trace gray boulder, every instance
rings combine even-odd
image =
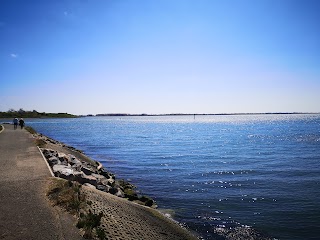
[[[111,187],[107,185],[97,185],[96,188],[101,191],[108,192],[110,191]]]
[[[125,196],[125,195],[122,190],[118,187],[113,187],[109,190],[109,194],[110,193],[116,196],[124,198]]]
[[[58,156],[57,156],[59,160],[60,160],[63,165],[68,165],[69,163],[69,159],[67,155],[63,153],[58,153]]]
[[[74,172],[73,169],[68,166],[59,164],[57,164],[52,167],[54,175],[58,177],[63,178],[69,180],[73,180],[74,176]]]
[[[103,167],[99,169],[99,174],[103,175],[104,176],[109,179],[110,178],[115,179],[115,178],[114,174],[113,174],[108,171]]]
[[[82,166],[81,169],[81,171],[87,175],[91,175],[92,174],[96,172],[94,170],[89,168],[85,166]]]
[[[124,198],[125,196],[124,192],[119,188],[117,188],[117,191],[114,195],[118,197]]]
[[[98,184],[97,179],[94,177],[90,175],[86,175],[86,174],[79,172],[82,174],[75,174],[75,181],[76,181],[82,184],[87,183],[92,184],[90,185],[97,186]]]
[[[61,163],[61,162],[57,157],[53,156],[51,156],[51,157],[47,159],[47,161],[51,167],[58,164],[59,166]]]
[[[72,155],[67,156],[69,157],[69,162],[72,167],[77,170],[80,171],[83,165],[81,161],[76,158]]]
[[[97,189],[96,188],[95,186],[88,183],[86,183],[82,185],[85,186],[89,187],[93,189]]]
[[[115,182],[115,180],[111,178],[108,179],[106,178],[102,179],[100,180],[102,181],[100,181],[102,185],[104,185],[113,186]]]
[[[91,176],[95,177],[99,183],[100,183],[106,180],[107,179],[103,176],[95,173],[92,173]]]
[[[56,151],[55,151],[51,149],[43,149],[42,151],[44,155],[47,159],[53,156],[56,156]]]

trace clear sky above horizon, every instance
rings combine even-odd
[[[79,0],[57,1],[42,0],[34,1],[0,0],[0,112],[12,109],[36,110],[42,112],[66,112],[76,114],[121,113],[219,113],[262,112],[320,112],[320,1],[314,0],[126,0]]]

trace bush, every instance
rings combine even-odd
[[[58,205],[63,207],[67,210],[73,213],[78,213],[80,209],[81,205],[84,201],[84,197],[80,195],[80,190],[81,186],[79,183],[63,180],[58,179],[60,180],[55,179],[51,185],[49,189],[47,194],[49,198],[53,201],[55,205]]]
[[[81,214],[80,218],[77,224],[78,229],[79,228],[83,228],[85,232],[84,237],[85,238],[91,239],[93,234],[92,230],[95,228],[96,228],[97,235],[102,237],[104,235],[105,237],[105,234],[103,230],[99,228],[99,230],[97,229],[100,225],[102,216],[103,216],[102,212],[98,213],[100,214],[96,214],[92,213],[89,209],[89,213],[87,214]]]
[[[84,238],[91,239],[94,237],[102,240],[107,238],[105,233],[103,229],[99,227],[101,223],[101,219],[103,215],[102,211],[98,214],[92,213],[90,209],[88,213],[83,212],[87,205],[92,205],[92,201],[86,201],[86,200],[83,194],[81,194],[81,185],[79,183],[65,180],[63,179],[53,179],[49,187],[47,194],[50,200],[56,205],[58,205],[70,212],[78,214],[79,217],[77,225],[78,228],[84,228]]]
[[[107,239],[106,235],[104,231],[104,230],[99,227],[97,227],[96,230],[97,237],[101,240],[103,240]]]

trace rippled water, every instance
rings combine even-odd
[[[26,122],[39,132],[82,150],[91,157],[100,161],[120,178],[128,179],[137,186],[141,192],[155,198],[160,208],[175,210],[174,218],[201,234],[204,239],[213,239],[213,226],[225,226],[250,225],[279,239],[319,239],[320,205],[320,115],[248,115],[246,116],[195,116],[155,117],[92,117],[73,119],[33,119]]]

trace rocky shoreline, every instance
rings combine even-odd
[[[147,196],[139,196],[136,191],[136,186],[122,179],[116,179],[115,175],[102,166],[100,162],[92,160],[86,156],[79,150],[60,142],[38,133],[33,133],[33,135],[36,140],[39,147],[47,161],[55,177],[57,177],[72,181],[75,181],[85,186],[95,188],[101,191],[109,193],[118,197],[125,198],[136,203],[153,208],[157,207],[154,200]]]

